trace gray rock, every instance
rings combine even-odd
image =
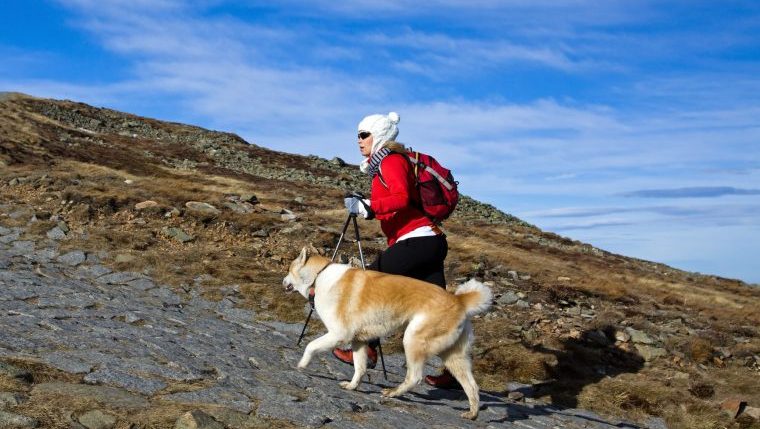
[[[114,273],[106,274],[97,278],[96,282],[103,284],[127,284],[137,279],[141,278],[141,274],[136,273],[132,272],[116,272]]]
[[[616,330],[614,336],[615,334],[615,340],[618,341],[622,342],[626,342],[630,341],[631,337],[631,335],[624,331],[620,330]]]
[[[63,221],[59,221],[57,224],[57,226],[64,234],[68,234],[68,233],[70,230],[68,225]]]
[[[0,237],[0,243],[2,243],[7,244],[17,240],[20,238],[21,231],[13,231],[9,233],[1,236]]]
[[[155,288],[156,286],[152,280],[145,278],[139,278],[126,283],[131,287],[137,289],[141,291],[146,291]]]
[[[117,418],[100,410],[92,410],[79,417],[78,422],[88,429],[112,429],[116,424]]]
[[[122,371],[108,368],[103,368],[85,376],[84,381],[89,384],[102,384],[118,386],[130,391],[147,395],[151,395],[166,387],[166,383],[159,380],[147,378],[130,374]]]
[[[84,374],[89,373],[92,369],[92,365],[84,362],[79,358],[69,355],[64,352],[53,352],[53,353],[43,356],[43,360],[51,366],[72,374]]]
[[[635,348],[646,362],[649,362],[659,357],[668,355],[666,349],[642,344],[635,344]]]
[[[504,305],[511,305],[519,301],[519,298],[516,293],[512,291],[505,292],[502,296],[497,299],[497,304]]]
[[[164,227],[162,230],[163,234],[176,240],[182,243],[193,241],[195,237],[188,234],[180,228],[174,227]]]
[[[56,226],[47,232],[47,237],[53,240],[60,240],[66,237],[66,234],[60,227]]]
[[[251,235],[255,237],[268,237],[269,235],[268,231],[265,230],[265,229],[261,229],[252,233]]]
[[[530,304],[527,301],[523,300],[519,300],[516,302],[516,306],[519,308],[527,309],[530,308]]]
[[[206,405],[223,406],[236,411],[247,414],[252,412],[255,408],[251,400],[247,396],[228,388],[215,387],[211,388],[190,392],[182,392],[160,397],[161,400],[171,402],[186,404],[191,404],[201,406]]]
[[[11,249],[9,249],[9,254],[15,256],[28,256],[34,253],[35,245],[34,241],[14,241],[12,244]]]
[[[39,426],[39,422],[32,418],[17,414],[9,413],[11,412],[0,411],[0,428],[4,428],[13,429],[35,428]]]
[[[20,394],[12,392],[0,392],[0,409],[5,409],[17,406],[22,402],[22,397]]]
[[[330,163],[336,165],[340,167],[342,167],[346,165],[345,161],[343,160],[339,157],[335,157],[330,160]]]
[[[246,214],[254,212],[254,206],[249,203],[240,203],[229,201],[224,203],[223,202],[223,206],[227,208],[236,213],[242,214]]]
[[[257,196],[252,194],[242,194],[240,198],[241,201],[246,202],[253,204],[258,204],[259,202]]]
[[[220,212],[217,208],[210,204],[204,202],[190,201],[185,203],[185,205],[189,211],[195,213],[203,215],[213,216],[217,216]]]
[[[282,209],[281,220],[286,221],[294,221],[298,219],[299,217],[298,215],[291,211],[286,209]]]
[[[67,253],[58,257],[57,261],[65,264],[71,266],[77,266],[85,262],[86,258],[86,254],[80,250],[76,250]]]
[[[224,426],[209,415],[199,410],[193,410],[182,415],[175,423],[175,429],[224,429]]]
[[[650,417],[644,422],[644,426],[648,429],[668,429],[668,427],[664,419],[657,417]]]
[[[92,278],[96,278],[110,273],[113,271],[111,269],[105,266],[100,264],[89,266],[79,266],[77,269],[78,272],[84,276]]]
[[[31,373],[24,369],[19,368],[15,366],[4,362],[0,362],[0,374],[13,378],[26,381],[31,382],[33,378]]]
[[[644,332],[640,331],[630,327],[628,327],[624,330],[630,335],[631,341],[638,344],[654,344],[654,340]]]
[[[9,234],[13,231],[11,229],[1,226],[0,227],[0,236],[4,236]]]

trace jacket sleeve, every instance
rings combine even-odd
[[[373,196],[379,194],[383,196],[370,199],[370,206],[373,211],[378,214],[383,214],[395,212],[410,205],[411,201],[410,194],[414,187],[410,164],[404,156],[392,156],[388,155],[381,162],[381,176],[387,187],[386,192],[378,193],[373,192]]]

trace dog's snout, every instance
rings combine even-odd
[[[289,275],[284,278],[282,283],[284,288],[287,290],[285,291],[291,291],[295,288],[293,288],[293,284],[290,278],[290,275]]]

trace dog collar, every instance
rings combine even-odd
[[[326,268],[332,264],[332,261],[329,261],[323,268],[318,271],[315,277],[314,281],[308,290],[308,299],[312,309],[313,308],[315,307],[314,299],[315,301],[315,285],[318,277]]]

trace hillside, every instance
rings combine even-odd
[[[83,282],[111,273],[133,273],[119,285],[137,288],[149,281],[162,293],[157,305],[174,308],[192,301],[200,308],[214,307],[231,326],[198,326],[195,332],[226,336],[218,330],[248,328],[277,344],[279,355],[255,357],[254,361],[283,360],[269,371],[287,379],[290,359],[301,349],[277,343],[278,334],[292,337],[305,316],[303,300],[284,294],[280,285],[288,264],[304,244],[312,243],[327,252],[335,245],[345,217],[341,199],[346,190],[367,190],[368,182],[353,164],[278,152],[247,143],[236,135],[145,118],[75,102],[40,99],[6,92],[0,96],[0,270],[5,273],[40,272],[35,280],[0,277],[0,309],[16,319],[0,319],[25,333],[15,322],[24,311],[10,305],[39,305],[39,301],[61,298],[23,291],[25,283],[41,290],[58,283],[37,283],[61,273]],[[505,425],[538,408],[549,418],[569,409],[585,408],[613,420],[622,419],[653,427],[664,424],[671,428],[760,427],[754,417],[760,404],[760,290],[739,281],[680,271],[664,265],[617,255],[539,229],[483,203],[466,198],[444,227],[451,245],[446,270],[450,287],[472,276],[491,283],[496,296],[491,311],[474,322],[477,340],[473,352],[476,377],[488,401],[506,404]],[[144,408],[154,411],[134,414],[113,406],[122,428],[132,415],[142,427],[168,427],[194,403],[247,402],[244,397],[214,396],[208,382],[222,374],[187,371],[191,377],[162,374],[161,388],[137,387],[96,367],[72,372],[35,352],[42,346],[5,328],[0,337],[0,392],[26,399],[11,409],[35,418],[46,427],[70,427],[66,419],[92,408],[92,401],[61,399],[53,409],[40,404],[57,382],[73,386],[114,385],[128,390],[132,401],[151,399]],[[330,375],[311,368],[312,377],[294,377],[290,402],[309,404],[314,384],[326,389],[341,372],[325,357]],[[271,424],[320,425],[327,421],[296,419],[284,412],[263,412],[261,396],[257,405],[235,411],[262,418],[245,424],[224,421],[229,428]],[[376,222],[360,222],[367,259],[385,247]],[[162,397],[201,391],[211,398],[158,406]],[[150,325],[154,315],[147,310],[138,316],[114,312],[108,320]],[[156,302],[121,291],[109,299],[121,299],[131,308]],[[398,367],[399,337],[392,337],[383,344],[391,365]],[[720,408],[729,398],[749,404],[737,419]],[[106,301],[83,306],[78,302],[57,311],[108,310]],[[381,410],[360,414],[360,420],[394,415],[380,405],[368,402]],[[401,401],[394,405],[424,422],[428,417]],[[42,327],[69,316],[41,313]],[[369,386],[355,398],[379,396]],[[346,245],[340,257],[346,261],[356,253]],[[308,328],[311,337],[322,330],[317,321]],[[434,405],[440,398],[428,393],[423,402]],[[192,321],[176,314],[173,319],[192,327]],[[245,333],[236,332],[229,337],[244,343]],[[28,376],[4,369],[3,360],[8,368],[22,368]],[[115,336],[141,350],[133,338]],[[73,274],[86,261],[90,271]],[[246,380],[236,372],[231,377],[237,381]],[[398,425],[413,424],[399,417]],[[40,249],[53,249],[47,258]],[[275,389],[265,382],[259,389]],[[457,425],[456,419],[439,423]],[[375,371],[373,382],[383,377]]]

